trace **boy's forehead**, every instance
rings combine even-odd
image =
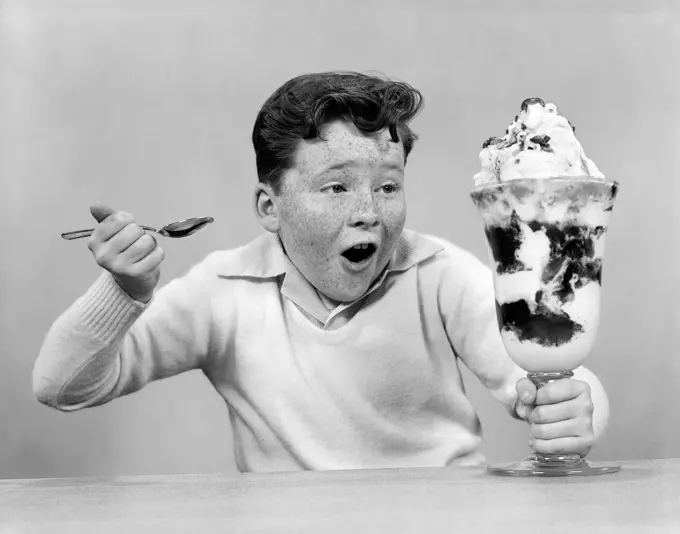
[[[354,161],[376,165],[387,164],[403,166],[404,160],[403,142],[393,142],[387,129],[375,133],[367,134],[360,131],[351,123],[343,121],[335,121],[326,124],[322,127],[320,133],[322,138],[302,141],[298,147],[296,161],[297,165],[311,172],[336,164],[350,163]]]

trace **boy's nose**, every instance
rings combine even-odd
[[[371,191],[370,193],[363,193],[359,194],[351,213],[349,222],[351,226],[362,226],[371,227],[376,226],[379,222],[379,215],[374,195]]]

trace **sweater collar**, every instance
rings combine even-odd
[[[223,277],[261,280],[274,279],[283,276],[283,281],[280,285],[281,294],[293,302],[302,310],[325,328],[336,317],[365,298],[383,284],[388,275],[405,271],[433,256],[445,247],[413,231],[403,230],[388,266],[378,278],[363,295],[354,301],[340,304],[333,309],[329,309],[317,291],[293,264],[285,253],[278,237],[274,234],[264,234],[240,249],[234,258],[218,270],[218,274]]]

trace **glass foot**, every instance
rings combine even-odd
[[[582,458],[575,459],[567,457],[553,456],[548,460],[539,458],[534,454],[520,462],[488,466],[487,472],[494,475],[524,477],[534,476],[539,477],[582,476],[586,476],[620,472],[620,465],[597,462],[589,462]]]

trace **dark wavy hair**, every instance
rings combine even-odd
[[[422,109],[423,99],[419,91],[405,83],[354,72],[326,72],[301,75],[286,82],[269,97],[258,113],[252,135],[259,181],[270,185],[277,195],[280,191],[282,174],[294,165],[294,157],[300,141],[319,138],[322,126],[329,121],[340,119],[351,121],[360,131],[367,133],[377,132],[387,128],[393,142],[403,142],[405,161],[418,137],[408,125]]]

